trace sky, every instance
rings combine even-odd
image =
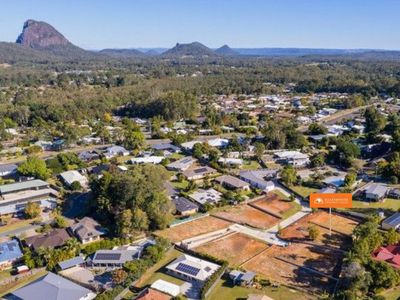
[[[45,21],[52,25],[74,44],[86,49],[156,47],[173,47],[177,42],[182,43],[198,41],[214,49],[226,44],[232,47],[252,48],[273,47],[372,49],[387,49],[400,50],[400,0],[395,0],[0,0],[0,41],[14,42],[21,31],[24,20],[31,19]]]

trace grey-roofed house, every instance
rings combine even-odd
[[[85,261],[83,257],[81,256],[77,256],[75,257],[58,263],[57,268],[60,271],[66,270],[77,266],[81,266],[85,264]]]
[[[100,156],[97,152],[93,151],[84,151],[78,154],[78,158],[86,162],[98,159],[100,158]]]
[[[185,170],[182,174],[189,180],[197,180],[202,179],[210,175],[217,173],[217,170],[213,168],[206,166],[202,166],[196,168]]]
[[[83,187],[87,187],[88,183],[88,179],[77,171],[75,170],[68,170],[70,171],[66,171],[59,174],[60,177],[66,186],[70,187],[74,182],[79,182],[79,184]]]
[[[259,170],[241,171],[239,175],[242,180],[249,183],[255,188],[263,190],[265,192],[271,192],[274,188],[275,190],[275,184],[269,179],[275,178],[277,174],[277,170],[261,169]]]
[[[195,214],[198,210],[199,206],[198,205],[183,197],[177,197],[172,199],[173,203],[175,204],[176,212],[181,215],[184,216]]]
[[[236,270],[232,270],[229,274],[229,277],[234,285],[245,286],[249,286],[253,284],[254,279],[256,275],[255,273],[250,271],[244,272]]]
[[[151,148],[156,151],[161,151],[166,155],[174,153],[178,153],[181,152],[181,149],[178,147],[170,143],[161,143],[153,145],[152,144]]]
[[[18,240],[14,239],[12,240],[1,243],[0,244],[0,270],[3,270],[8,269],[12,267],[14,263],[18,262],[22,258],[23,254],[19,243]]]
[[[366,200],[371,201],[379,201],[386,197],[387,194],[389,190],[387,186],[381,184],[375,183],[374,183],[370,185],[364,190],[365,198]]]
[[[42,208],[56,208],[56,200],[58,196],[58,192],[51,188],[48,182],[36,179],[27,181],[12,183],[0,186],[0,215],[7,214],[15,213],[23,210],[28,202],[38,202]]]
[[[216,264],[187,254],[183,254],[167,266],[166,267],[168,274],[182,279],[186,281],[191,281],[196,282],[203,283],[213,274],[221,267]]]
[[[218,177],[214,180],[223,186],[227,188],[239,190],[249,190],[250,188],[250,184],[236,177],[229,175],[223,175]]]
[[[197,160],[191,156],[187,156],[183,158],[173,162],[167,165],[166,167],[168,170],[177,171],[183,172],[184,171],[191,167]]]
[[[24,242],[26,245],[34,250],[37,250],[41,248],[56,248],[64,245],[71,237],[66,229],[62,228],[60,229],[55,229],[47,233],[45,233],[33,236],[26,238]]]
[[[215,204],[221,201],[222,195],[223,194],[211,188],[206,190],[202,189],[199,189],[190,194],[189,197],[193,200],[202,205],[207,204],[205,203],[211,204]]]
[[[98,222],[93,219],[89,217],[85,217],[79,221],[71,226],[69,229],[71,233],[75,236],[84,244],[95,241],[100,240],[101,236],[105,235],[105,231]]]
[[[129,250],[121,249],[114,250],[100,250],[96,251],[92,258],[87,262],[90,266],[95,268],[99,267],[103,267],[111,269],[117,268],[121,268],[126,262],[138,259],[140,258],[140,253],[141,253],[140,249]]]
[[[382,221],[382,228],[388,230],[394,228],[392,229],[399,230],[400,228],[400,213],[398,212],[399,213],[395,213],[389,217]]]
[[[107,148],[105,152],[103,153],[104,157],[108,159],[113,157],[120,156],[125,156],[129,155],[130,152],[128,150],[121,146],[114,145]]]
[[[51,272],[37,280],[18,289],[5,296],[4,298],[10,300],[90,300],[95,298],[97,295],[90,290]]]
[[[16,173],[17,171],[18,166],[14,164],[1,164],[0,167],[0,177],[3,177],[12,175]]]

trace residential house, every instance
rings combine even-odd
[[[97,295],[90,290],[51,272],[48,273],[48,274],[18,289],[5,296],[5,299],[12,300],[60,300],[64,299],[73,300],[90,300],[95,298]]]
[[[186,281],[190,281],[194,282],[203,283],[213,274],[221,267],[214,263],[192,256],[185,254],[183,254],[171,263],[166,266],[167,273],[171,275],[182,279]]]
[[[173,198],[172,201],[175,205],[176,213],[183,216],[186,216],[194,214],[198,212],[199,207],[198,205],[183,197],[175,197],[177,198]]]
[[[383,246],[378,248],[372,255],[373,259],[377,260],[378,261],[383,261],[389,264],[393,267],[397,269],[400,269],[400,245],[388,245],[390,246],[383,247]]]
[[[181,146],[184,150],[189,151],[191,151],[193,149],[194,145],[198,143],[202,143],[202,141],[195,140],[193,141],[185,142],[181,144]]]
[[[100,157],[100,155],[95,151],[84,151],[78,154],[78,158],[82,160],[83,161],[87,162],[99,159]]]
[[[174,153],[180,153],[181,151],[182,150],[178,147],[170,143],[159,143],[161,144],[156,144],[151,146],[151,147],[154,151],[158,151],[162,152],[164,156],[168,156]]]
[[[392,229],[392,228],[396,230],[400,230],[400,212],[398,212],[391,215],[391,216],[382,221],[382,228],[386,230]]]
[[[121,146],[114,145],[109,147],[108,147],[103,154],[105,158],[109,159],[114,157],[121,156],[126,156],[130,154],[130,152],[123,147]]]
[[[276,178],[277,172],[276,170],[262,169],[259,170],[241,171],[239,175],[242,180],[249,183],[253,187],[261,190],[268,193],[275,189],[275,185],[271,179]]]
[[[207,203],[212,204],[218,203],[221,199],[223,194],[211,188],[207,190],[201,189],[199,189],[188,196],[191,198],[191,199],[200,204],[203,205]]]
[[[28,202],[38,202],[42,208],[48,208],[52,209],[56,207],[57,203],[56,202],[58,196],[58,192],[51,188],[48,182],[36,179],[32,180],[1,185],[0,188],[0,215],[16,213],[24,210],[25,207]]]
[[[379,201],[383,200],[386,196],[389,190],[387,186],[378,183],[374,183],[370,185],[364,190],[365,198],[368,201]]]
[[[178,160],[171,163],[166,166],[167,169],[173,171],[177,171],[182,172],[190,168],[197,160],[191,156],[187,156],[183,158]]]
[[[69,228],[70,232],[76,237],[84,244],[95,241],[99,240],[106,232],[105,231],[100,225],[98,222],[89,217],[84,217],[84,218],[80,220]]]
[[[88,186],[88,180],[85,176],[81,175],[78,171],[74,170],[70,170],[70,171],[61,172],[59,176],[66,186],[71,187],[71,185],[75,182],[79,182],[80,186],[85,188],[86,187]]]
[[[195,168],[186,170],[182,173],[188,180],[197,180],[202,179],[210,175],[217,173],[217,170],[207,166],[203,166]]]
[[[88,265],[95,268],[102,268],[104,267],[110,269],[118,268],[122,268],[125,263],[134,260],[139,259],[141,251],[138,249],[131,250],[125,249],[105,250],[100,250],[96,251],[92,258],[88,261]]]
[[[218,148],[223,148],[228,146],[229,144],[229,140],[227,139],[220,138],[216,138],[214,139],[208,140],[207,142],[210,146]]]
[[[250,184],[236,177],[229,175],[223,175],[218,177],[214,180],[223,186],[230,189],[239,190],[250,190]]]
[[[0,243],[0,270],[4,270],[12,268],[13,264],[20,261],[22,258],[23,254],[19,243],[17,239],[13,239],[8,241]]]
[[[13,175],[18,172],[17,171],[18,166],[14,164],[1,164],[0,167],[0,177],[4,177]]]
[[[71,237],[67,231],[66,229],[62,228],[60,229],[55,229],[47,233],[45,233],[29,237],[24,240],[24,242],[27,246],[36,251],[40,248],[56,248],[64,245]]]
[[[309,156],[298,151],[279,151],[281,152],[276,152],[273,154],[277,157],[277,161],[280,162],[290,165],[294,167],[303,167],[309,164],[310,160],[309,161]]]
[[[129,160],[130,163],[135,164],[159,164],[166,158],[163,156],[147,156],[143,157],[135,157]]]

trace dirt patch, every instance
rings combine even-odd
[[[231,266],[238,266],[254,256],[258,254],[269,247],[268,245],[260,241],[251,238],[243,234],[237,233],[227,237],[205,244],[195,249],[195,251],[202,253],[208,254],[215,257],[228,261]]]
[[[154,234],[166,238],[174,242],[178,242],[188,238],[194,237],[203,234],[211,232],[229,227],[231,223],[211,216],[207,216],[190,222],[160,231],[158,231]]]
[[[333,276],[336,267],[342,258],[341,253],[328,251],[312,245],[294,243],[284,248],[274,245],[270,248],[246,263],[242,266],[247,270],[253,271],[271,280],[285,284],[297,286],[314,291],[329,291],[336,282],[323,274]],[[308,268],[320,272],[320,275],[307,269]]]
[[[247,205],[238,205],[240,206],[233,207],[219,212],[214,215],[220,217],[226,220],[236,223],[262,229],[269,228],[278,223],[280,219],[278,218],[251,207]]]
[[[267,211],[270,211],[276,214],[281,215],[292,208],[294,204],[290,202],[285,200],[280,199],[279,196],[273,193],[269,193],[266,197],[251,203],[254,206]]]

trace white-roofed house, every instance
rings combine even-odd
[[[108,159],[113,157],[120,156],[125,156],[129,155],[130,152],[123,147],[121,146],[114,145],[107,148],[105,152],[103,153],[104,157]]]
[[[309,164],[310,160],[309,161],[309,156],[298,151],[279,151],[281,152],[276,152],[273,154],[277,157],[277,161],[285,163],[294,167],[303,167]]]
[[[73,183],[74,182],[79,182],[79,184],[83,187],[87,187],[88,185],[88,179],[77,171],[75,170],[69,170],[71,171],[67,171],[60,173],[60,177],[66,186],[70,187]]]
[[[151,288],[159,291],[165,293],[174,297],[176,297],[181,293],[180,286],[177,285],[161,279],[157,279],[151,286]]]
[[[222,195],[221,193],[211,188],[207,190],[200,189],[196,191],[189,195],[190,198],[200,204],[203,205],[207,203],[212,204],[218,203],[221,199]]]
[[[166,158],[163,156],[146,156],[144,157],[135,157],[131,159],[130,158],[130,163],[135,164],[159,164]]]
[[[166,168],[169,170],[182,172],[186,170],[194,164],[197,160],[191,156],[188,156],[184,157],[167,165]]]
[[[201,259],[185,254],[184,254],[178,258],[171,263],[166,267],[167,271],[169,274],[182,279],[186,281],[191,281],[196,282],[203,283],[213,274],[220,268],[220,265]]]

